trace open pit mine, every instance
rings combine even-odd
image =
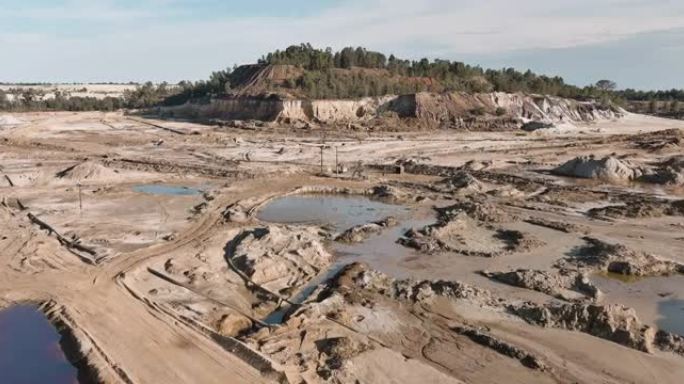
[[[531,94],[432,92],[339,100],[240,92],[231,95],[135,112],[33,112],[0,114],[0,325],[14,336],[0,341],[0,355],[13,356],[15,365],[0,368],[0,382],[19,382],[17,370],[46,370],[42,383],[568,383],[682,383],[684,366],[684,122],[634,114],[605,103]],[[255,83],[265,72],[247,68],[247,83]],[[16,346],[38,343],[24,354]]]

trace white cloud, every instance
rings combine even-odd
[[[202,78],[211,70],[231,64],[253,61],[263,52],[295,43],[308,42],[321,46],[361,45],[402,55],[456,58],[463,54],[488,54],[535,49],[564,48],[610,42],[641,34],[684,27],[684,2],[664,0],[491,0],[487,1],[465,0],[351,0],[318,13],[299,17],[246,17],[216,16],[203,20],[180,18],[182,8],[167,6],[182,3],[171,0],[143,0],[134,9],[121,7],[111,0],[100,2],[73,0],[61,7],[8,9],[0,16],[37,20],[49,24],[51,20],[93,21],[113,29],[94,33],[99,27],[85,24],[95,30],[66,36],[50,33],[39,35],[0,32],[4,53],[0,68],[0,76],[25,80],[122,80]]]

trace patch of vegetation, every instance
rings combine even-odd
[[[595,96],[597,88],[581,88],[566,84],[561,77],[551,77],[535,74],[531,71],[521,72],[511,68],[496,70],[485,70],[478,66],[472,66],[458,61],[421,59],[416,61],[399,59],[393,55],[389,56],[360,47],[356,48],[349,47],[336,52],[329,48],[323,50],[315,48],[308,44],[300,44],[266,54],[259,60],[259,64],[286,65],[294,65],[305,70],[304,74],[294,85],[310,98],[331,97],[339,98],[352,97],[377,96],[392,93],[405,93],[425,91],[438,92],[462,91],[469,92],[489,92],[496,91],[513,93],[518,92],[547,94],[575,98],[586,98]],[[352,71],[361,68],[375,71]]]
[[[512,68],[486,69],[456,61],[436,59],[406,60],[360,47],[348,47],[336,52],[330,48],[318,49],[307,43],[268,53],[258,60],[258,66],[235,67],[213,72],[206,81],[183,81],[176,85],[147,83],[125,92],[122,98],[73,97],[57,92],[48,97],[33,88],[20,88],[0,93],[0,110],[11,111],[63,110],[74,111],[87,111],[92,110],[109,111],[125,108],[139,109],[161,106],[181,105],[191,100],[198,101],[224,96],[248,87],[253,75],[268,65],[283,65],[297,68],[285,78],[275,82],[268,78],[259,79],[263,92],[284,93],[312,99],[335,98],[354,98],[423,92],[496,92],[540,94],[583,100],[598,100],[607,105],[622,105],[635,112],[672,116],[683,116],[684,90],[654,91],[616,90],[617,85],[609,80],[600,80],[594,86],[580,87],[567,84],[562,77],[539,75],[529,70],[522,72]],[[503,108],[498,108],[495,115],[503,116],[508,112]],[[480,111],[471,111],[475,116]]]
[[[122,98],[114,97],[106,97],[102,98],[75,96],[71,96],[57,91],[51,97],[47,97],[44,93],[33,88],[24,88],[20,90],[12,90],[8,92],[0,90],[0,111],[21,112],[38,111],[114,111],[125,107],[125,102]]]

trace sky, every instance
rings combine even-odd
[[[0,0],[0,82],[87,82],[170,81],[205,79],[211,71],[255,61],[266,52],[307,41],[318,47],[361,46],[410,59],[442,58],[495,68],[510,67],[564,77],[570,83],[584,86],[605,78],[617,81],[619,88],[656,89],[684,88],[684,0],[249,0]]]

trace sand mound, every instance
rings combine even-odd
[[[571,267],[581,268],[598,269],[599,271],[608,272],[629,276],[666,276],[680,273],[684,273],[684,265],[672,260],[663,259],[651,254],[633,250],[621,244],[611,244],[592,237],[584,237],[587,245],[579,249],[576,255],[566,258],[561,264],[568,263]]]
[[[624,181],[632,180],[637,178],[642,175],[642,171],[634,167],[623,161],[611,156],[598,160],[592,157],[582,156],[571,160],[554,169],[552,172],[558,175],[582,178]]]
[[[684,185],[684,156],[679,155],[671,158],[657,165],[657,167],[639,178],[639,181],[658,184],[669,185]]]
[[[245,231],[233,240],[236,245],[231,259],[235,266],[255,283],[263,286],[272,292],[276,292],[288,296],[298,288],[305,284],[331,263],[332,255],[325,249],[322,238],[316,228],[294,228],[279,226],[269,226],[262,228],[255,228]]]
[[[516,269],[518,270],[503,272],[493,272],[483,271],[482,275],[496,281],[513,286],[524,288],[544,293],[566,301],[573,301],[580,298],[577,294],[595,299],[600,297],[601,293],[597,287],[590,281],[587,274],[565,269],[556,272],[530,269]]]
[[[106,181],[114,179],[119,176],[117,172],[96,162],[86,161],[58,172],[55,176],[58,178],[62,179],[78,181],[84,180],[95,181]]]
[[[22,120],[10,115],[0,115],[0,127],[7,126],[13,126],[22,124],[23,122]]]
[[[662,164],[661,168],[656,174],[659,178],[660,183],[664,184],[675,185],[684,185],[684,156],[679,155],[671,158]]]
[[[664,166],[668,166],[674,168],[679,171],[680,171],[684,170],[684,155],[679,155],[672,157],[663,163]]]
[[[480,198],[475,198],[471,196],[470,198],[461,200],[452,205],[442,208],[436,208],[441,220],[447,222],[452,220],[458,216],[461,212],[465,212],[469,217],[475,220],[488,223],[501,223],[515,220],[515,218],[500,208],[493,202]]]
[[[467,172],[460,172],[455,175],[444,179],[437,183],[435,187],[438,191],[443,192],[465,194],[483,192],[486,188],[479,180]]]
[[[550,327],[578,331],[618,343],[628,347],[646,352],[652,352],[655,335],[655,330],[643,324],[638,318],[634,309],[624,307],[620,305],[608,305],[604,306],[589,304],[581,304],[553,303],[547,306],[540,306],[530,303],[525,303],[519,307],[511,307],[511,311],[531,324],[535,324],[545,327]]]

